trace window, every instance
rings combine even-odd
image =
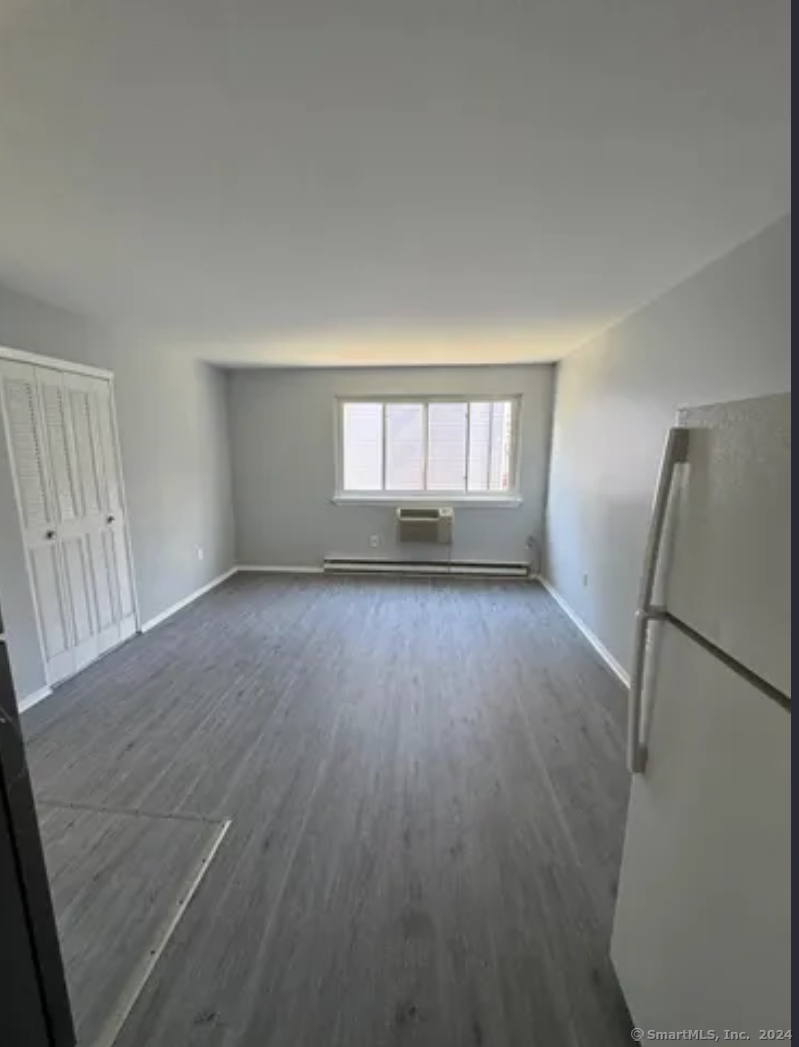
[[[467,400],[438,398],[339,401],[340,427],[338,474],[340,496],[410,497],[440,495],[477,500],[509,500],[515,497],[515,480],[518,398]]]

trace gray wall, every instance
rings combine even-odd
[[[633,617],[654,482],[665,435],[679,406],[710,403],[791,390],[790,292],[790,219],[789,215],[567,358],[558,368],[546,537],[546,574],[563,597],[619,662],[629,671]]]
[[[160,613],[233,565],[233,531],[224,374],[184,353],[151,342],[143,343],[121,332],[111,332],[82,317],[0,286],[0,344],[114,370],[123,470],[125,476],[136,581],[143,622]],[[42,686],[44,680],[5,445],[0,428],[0,591],[16,688],[23,697]],[[197,547],[203,548],[203,561],[198,560]]]
[[[404,554],[394,543],[394,509],[386,506],[344,506],[331,504],[335,486],[334,437],[335,397],[350,395],[433,394],[522,394],[520,489],[524,502],[519,508],[457,507],[452,557],[472,559],[527,560],[526,537],[541,541],[551,419],[552,365],[521,367],[421,369],[249,370],[229,373],[229,411],[238,563],[261,565],[318,565],[325,554],[393,557]],[[379,535],[378,549],[370,547],[370,535]]]

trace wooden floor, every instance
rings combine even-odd
[[[561,1047],[615,1047],[629,1043],[629,1024],[607,955],[628,785],[623,762],[623,691],[546,593],[536,585],[238,576],[149,634],[132,640],[24,716],[32,775],[40,802],[233,822],[123,1028],[117,1047]]]

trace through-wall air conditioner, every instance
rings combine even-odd
[[[452,544],[452,534],[454,513],[452,508],[401,507],[396,509],[397,523],[397,540],[402,543],[410,542],[448,545]]]

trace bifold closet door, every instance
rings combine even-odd
[[[110,382],[68,372],[64,377],[73,429],[82,505],[82,534],[96,592],[97,635],[101,652],[135,633],[135,616],[119,466],[116,448]]]
[[[57,539],[59,515],[56,510],[49,468],[49,454],[35,371],[32,366],[3,360],[0,367],[7,445],[19,509],[23,539],[48,682],[53,684],[74,671],[73,640],[61,547]]]
[[[81,668],[135,631],[135,616],[109,381],[48,368],[4,362],[2,366],[6,423],[32,585],[50,684]]]
[[[68,376],[61,372],[47,368],[35,368],[35,377],[39,392],[55,511],[55,536],[65,578],[73,660],[72,671],[77,671],[95,659],[104,648],[115,642],[112,636],[104,646],[102,642],[103,632],[99,612],[100,597],[99,574],[94,568],[91,542],[92,516],[88,510],[87,495],[94,480],[90,464],[84,455],[78,456],[79,434],[71,409]]]

